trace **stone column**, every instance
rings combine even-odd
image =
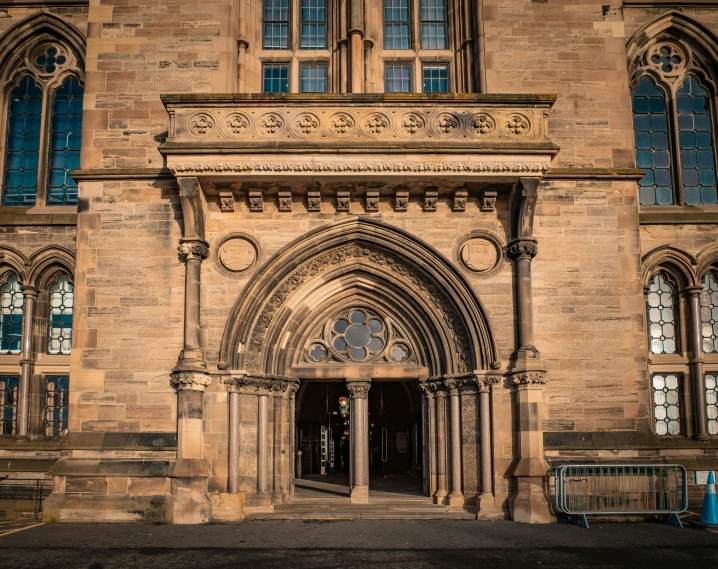
[[[228,396],[229,400],[228,459],[228,493],[236,495],[239,491],[239,444],[240,400],[240,394],[233,385],[229,390]]]
[[[352,504],[365,504],[369,502],[369,440],[368,417],[368,392],[371,385],[369,381],[352,381],[347,383],[347,388],[350,398],[350,419],[353,433],[352,442],[353,447],[352,458],[352,482],[350,500]]]
[[[350,0],[349,21],[349,27],[348,34],[349,38],[350,60],[351,71],[350,74],[350,85],[351,93],[362,93],[364,85],[364,48],[363,44],[364,32],[364,11],[363,6],[364,0]]]
[[[706,392],[703,368],[702,329],[700,297],[703,286],[691,286],[685,290],[689,295],[691,335],[692,348],[690,361],[692,373],[694,396],[695,438],[703,442],[710,442],[710,437],[707,426]]]
[[[21,374],[18,392],[17,417],[17,437],[28,438],[30,387],[34,363],[32,345],[32,339],[34,316],[35,302],[39,292],[36,288],[28,286],[22,286],[23,298],[23,311],[21,345]]]
[[[437,479],[436,440],[436,426],[435,395],[428,384],[419,384],[425,396],[424,401],[426,419],[424,432],[426,449],[425,464],[426,471],[425,475],[426,479],[426,494],[432,498],[438,489]]]
[[[450,428],[451,484],[451,488],[448,498],[448,505],[453,508],[463,508],[464,498],[462,491],[462,467],[461,444],[461,415],[459,391],[460,382],[453,379],[448,379],[444,382],[449,394]]]
[[[492,441],[491,414],[491,386],[499,382],[499,377],[477,377],[476,382],[479,389],[480,444],[480,493],[477,504],[477,519],[504,519],[504,514],[500,507],[497,507],[493,490]]]
[[[206,370],[203,351],[200,346],[200,299],[201,263],[209,254],[208,243],[202,239],[194,238],[192,239],[181,239],[179,248],[179,252],[185,260],[185,299],[184,322],[184,347],[178,359],[177,370]]]
[[[531,262],[539,250],[535,239],[516,239],[509,246],[507,250],[507,256],[514,260],[517,290],[516,294],[518,314],[518,333],[519,347],[516,354],[524,358],[538,358],[538,352],[534,346],[533,325],[532,299]]]
[[[448,494],[447,481],[447,440],[446,417],[446,392],[440,387],[435,396],[436,414],[436,440],[437,454],[436,461],[437,483],[437,489],[434,495],[434,502],[438,504],[443,504]]]
[[[289,445],[290,449],[289,460],[289,474],[290,478],[289,497],[293,496],[294,492],[295,478],[296,450],[296,393],[298,389],[298,384],[290,385],[288,394],[289,396],[289,436],[290,440]]]
[[[258,394],[258,424],[257,447],[257,495],[258,501],[261,505],[266,506],[272,505],[268,489],[268,408],[269,392]]]
[[[272,504],[279,504],[283,501],[281,478],[282,472],[281,463],[282,431],[282,407],[283,389],[277,389],[273,391],[273,438],[272,451],[273,462],[272,475],[273,483]]]

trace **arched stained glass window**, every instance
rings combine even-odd
[[[22,324],[24,299],[21,285],[15,275],[11,275],[7,280],[0,288],[0,354],[19,354],[21,350]]]
[[[652,379],[654,407],[655,430],[657,435],[681,435],[681,421],[679,387],[679,376],[676,374],[654,374]]]
[[[684,80],[681,86],[676,92],[676,105],[680,152],[681,176],[685,205],[712,204],[718,203],[718,197],[716,187],[716,173],[712,123],[709,94],[694,75],[689,75]]]
[[[671,354],[676,353],[676,320],[674,302],[675,304],[675,289],[667,280],[663,274],[657,274],[650,285],[647,297],[647,306],[649,329],[649,336],[651,352],[655,354]]]
[[[77,184],[69,174],[80,166],[81,133],[82,129],[82,111],[84,90],[75,76],[69,76],[63,81],[62,85],[55,90],[53,95],[50,140],[47,205],[73,205],[77,203]]]
[[[665,92],[657,86],[655,81],[650,76],[645,76],[640,79],[638,86],[633,90],[633,111],[637,167],[645,171],[645,175],[639,182],[639,196],[641,205],[667,205],[673,203],[673,193],[667,105]]]
[[[48,353],[53,354],[69,354],[71,350],[72,320],[74,299],[73,286],[69,281],[67,275],[62,275],[51,289],[49,302],[50,306],[49,325]]]
[[[7,111],[5,167],[3,185],[3,206],[30,206],[36,203],[38,180],[38,171],[43,100],[43,92],[31,76],[24,76],[10,94]]]
[[[703,288],[700,298],[701,308],[701,328],[703,351],[705,353],[714,353],[718,352],[718,280],[714,273],[709,273],[704,277]]]

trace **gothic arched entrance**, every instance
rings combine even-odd
[[[419,389],[425,393],[413,418],[421,417],[422,469],[425,474],[424,491],[440,503],[463,505],[464,460],[462,456],[462,431],[461,409],[464,395],[473,397],[498,366],[498,355],[484,310],[470,285],[454,267],[434,249],[401,230],[367,218],[355,218],[317,229],[280,250],[252,280],[234,307],[224,335],[220,355],[220,368],[225,369],[230,387],[230,440],[239,420],[232,410],[255,405],[250,399],[240,404],[239,397],[256,397],[256,460],[252,465],[237,465],[243,441],[253,439],[238,432],[230,443],[230,487],[233,475],[257,504],[278,503],[288,498],[292,491],[297,437],[295,394],[309,382],[344,382],[349,400],[349,477],[352,503],[366,503],[369,498],[369,474],[373,461],[370,391],[383,382],[409,383],[414,402]]]

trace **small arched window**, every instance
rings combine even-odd
[[[705,275],[703,282],[703,289],[700,296],[701,310],[701,329],[703,353],[718,353],[718,277],[712,272]]]
[[[51,287],[49,297],[49,326],[48,349],[48,354],[69,354],[71,350],[72,322],[74,299],[73,286],[69,281],[67,276],[63,274],[58,278],[57,283]]]
[[[677,350],[675,288],[663,273],[659,273],[652,279],[647,296],[647,311],[649,330],[650,351],[654,354],[675,354]]]
[[[24,298],[22,292],[22,287],[16,275],[11,274],[0,288],[0,354],[19,354],[21,350],[22,327]]]
[[[69,174],[79,166],[83,97],[84,91],[77,61],[71,50],[58,42],[45,41],[27,46],[17,59],[21,68],[14,72],[13,86],[5,95],[5,155],[2,165],[2,206],[75,205],[77,201],[77,184]]]

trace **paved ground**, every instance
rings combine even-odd
[[[141,524],[46,524],[11,533],[0,532],[0,568],[5,569],[46,569],[225,568],[266,567],[274,569],[305,568],[349,568],[353,567],[392,568],[527,567],[551,569],[597,567],[718,569],[718,533],[688,529],[679,529],[654,523],[593,524],[588,531],[572,525],[528,526],[505,522],[450,521],[352,521],[342,522],[255,521],[233,525],[181,526]]]

